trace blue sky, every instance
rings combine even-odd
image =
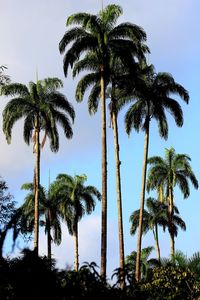
[[[31,1],[23,0],[0,0],[0,26],[1,30],[0,57],[0,65],[5,64],[8,68],[7,72],[11,77],[12,81],[26,83],[36,79],[36,68],[40,78],[51,77],[60,77],[64,83],[63,93],[67,95],[68,100],[72,102],[76,111],[76,116],[73,139],[69,141],[64,139],[61,131],[60,150],[56,155],[49,150],[48,142],[42,153],[41,170],[41,183],[47,186],[49,170],[51,175],[53,181],[58,173],[68,173],[72,175],[86,173],[88,177],[88,184],[93,184],[101,190],[101,156],[100,111],[94,116],[90,117],[87,111],[87,96],[82,104],[76,104],[74,97],[74,92],[77,80],[72,81],[70,73],[68,79],[64,78],[62,67],[62,58],[58,50],[58,44],[66,29],[65,24],[67,18],[70,14],[81,11],[96,13],[101,9],[101,0],[56,0]],[[199,16],[200,4],[198,0],[170,0],[166,1],[156,0],[149,1],[141,0],[119,0],[114,2],[122,6],[124,13],[119,22],[128,21],[143,27],[147,34],[147,44],[150,48],[151,53],[148,58],[149,62],[154,64],[157,71],[170,72],[176,80],[188,90],[190,95],[190,104],[181,103],[183,109],[185,122],[182,128],[177,128],[169,115],[169,137],[167,141],[161,140],[157,131],[156,124],[152,121],[149,155],[164,155],[164,149],[173,146],[177,153],[187,153],[192,159],[191,163],[196,176],[200,181],[199,152],[199,109],[200,105],[199,76],[200,60],[199,62],[200,45],[199,41],[200,23]],[[119,122],[123,201],[125,240],[125,250],[127,254],[136,249],[136,238],[129,235],[129,217],[132,211],[139,208],[139,201],[143,152],[143,133],[136,134],[134,131],[129,138],[125,135],[123,120],[127,107],[120,114]],[[25,144],[22,137],[22,122],[18,122],[13,131],[13,137],[11,145],[7,145],[2,132],[0,120],[0,174],[7,182],[16,201],[22,202],[25,194],[19,188],[25,182],[32,181],[34,160],[31,146]],[[176,243],[176,247],[189,255],[199,250],[200,230],[199,216],[200,206],[199,191],[195,191],[191,186],[191,195],[186,201],[177,190],[175,201],[187,226],[187,232],[180,232]],[[117,209],[116,205],[114,155],[112,129],[108,128],[108,269],[110,273],[118,264]],[[80,224],[80,262],[95,260],[99,265],[100,259],[100,215],[101,205],[98,204],[94,214],[84,219]],[[53,248],[54,255],[58,260],[60,266],[73,264],[73,240],[68,236],[66,228],[63,224],[63,242],[61,246]],[[161,236],[161,253],[164,257],[169,255],[169,238],[167,233]],[[152,233],[143,238],[143,246],[154,245]],[[46,249],[45,233],[41,233],[41,253],[45,253]],[[1,97],[0,108],[1,113],[7,100]],[[104,0],[104,6],[113,2]],[[4,251],[9,252],[9,246]],[[24,246],[21,242],[19,247]]]

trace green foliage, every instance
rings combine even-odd
[[[3,246],[8,232],[13,226],[13,222],[14,224],[16,216],[18,213],[18,211],[15,207],[15,201],[12,200],[13,196],[8,193],[7,192],[8,188],[5,181],[1,179],[1,176],[0,179],[0,257],[2,256]],[[15,240],[15,232],[16,234],[17,226],[15,231],[15,228],[13,231],[13,240]]]
[[[2,65],[0,67],[0,87],[5,85],[6,84],[10,83],[10,79],[9,76],[4,73],[5,69],[7,69],[7,67]]]
[[[95,199],[101,200],[101,195],[97,188],[93,186],[88,185],[87,187],[84,182],[87,180],[87,176],[85,174],[72,176],[65,174],[59,174],[56,179],[55,183],[59,188],[60,208],[60,212],[62,217],[67,223],[70,234],[74,234],[78,223],[85,214],[90,214],[94,211],[95,207]]]
[[[7,104],[3,112],[3,129],[8,143],[11,143],[12,130],[14,125],[19,119],[24,118],[24,140],[28,145],[32,139],[35,143],[35,130],[44,130],[45,134],[49,138],[51,150],[55,152],[59,150],[59,138],[57,124],[61,125],[64,131],[66,138],[71,138],[73,134],[70,119],[74,122],[75,114],[74,109],[65,96],[56,89],[63,87],[61,79],[55,78],[45,78],[47,79],[37,81],[36,83],[30,82],[28,86],[18,83],[9,84],[2,87],[2,95],[13,97]]]
[[[11,200],[13,199],[13,196],[9,193],[7,193],[8,189],[8,188],[5,181],[0,177],[0,235],[3,229],[4,230],[6,226],[10,220],[15,210],[15,201]]]
[[[165,156],[164,158],[157,156],[150,157],[148,160],[148,164],[150,165],[148,176],[147,185],[147,191],[158,188],[159,186],[163,186],[166,190],[166,195],[169,196],[169,187],[173,187],[178,186],[183,194],[184,198],[188,198],[190,194],[189,182],[191,182],[195,189],[198,189],[198,181],[195,175],[192,170],[190,163],[191,159],[188,155],[184,154],[177,154],[174,148],[165,149]]]
[[[49,192],[44,187],[40,185],[39,199],[40,197],[39,207],[40,225],[45,227],[45,234],[49,229],[53,233],[51,238],[54,243],[58,245],[61,243],[61,227],[59,207],[60,203],[59,192],[59,188],[54,181],[49,187]],[[28,231],[33,230],[34,218],[34,189],[32,183],[26,183],[22,185],[21,189],[29,191],[25,198],[23,205],[21,206],[22,212],[22,217],[25,221],[24,228],[22,228],[22,232],[26,233],[26,229]],[[43,216],[45,221],[42,220]]]
[[[190,270],[175,266],[160,267],[152,269],[150,275],[144,282],[137,283],[134,278],[131,282],[127,281],[127,285],[124,289],[120,289],[118,285],[111,286],[103,281],[97,270],[97,266],[94,262],[90,263],[85,263],[78,272],[69,270],[59,270],[55,269],[55,261],[51,265],[49,260],[45,257],[38,257],[35,252],[28,250],[24,250],[21,257],[10,259],[0,259],[0,300],[18,300],[33,299],[42,300],[46,299],[53,300],[78,300],[82,299],[86,300],[101,300],[105,299],[114,300],[173,300],[171,299],[179,300],[186,299],[197,300],[200,295],[200,285]]]
[[[148,299],[152,299],[159,300],[159,299],[168,300],[177,299],[175,300],[185,299],[189,299],[193,300],[195,299],[199,299],[200,293],[200,285],[195,280],[194,274],[189,270],[185,270],[184,268],[178,267],[169,266],[167,267],[163,267],[157,268],[152,270],[152,277],[149,282],[145,284],[145,288],[148,293]]]
[[[142,77],[141,75],[136,88],[133,85],[132,92],[132,96],[135,101],[133,105],[130,107],[125,116],[125,125],[126,131],[129,135],[133,128],[137,133],[141,130],[146,131],[149,126],[150,121],[153,119],[157,121],[160,137],[167,139],[168,135],[168,125],[166,115],[166,111],[169,111],[173,117],[175,121],[177,126],[181,127],[183,124],[183,115],[181,107],[177,101],[172,98],[172,94],[175,95],[179,95],[182,100],[188,103],[189,97],[187,90],[184,89],[184,87],[175,82],[175,81],[171,74],[165,73],[156,73],[153,67],[144,65],[145,72]]]
[[[141,273],[142,280],[146,280],[148,278],[149,274],[153,268],[159,266],[159,262],[157,259],[149,258],[149,257],[154,249],[154,247],[148,246],[150,247],[143,248],[141,251],[140,263]],[[130,255],[126,256],[125,264],[128,272],[127,273],[127,277],[132,278],[133,282],[134,282],[133,278],[135,277],[136,263],[136,259],[137,253],[136,251],[132,251]],[[132,277],[131,276],[132,273]]]

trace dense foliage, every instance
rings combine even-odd
[[[55,268],[54,264],[50,264],[49,260],[45,257],[38,257],[35,252],[28,250],[24,250],[21,257],[10,259],[1,259],[0,264],[0,300],[30,299],[28,300],[37,299],[62,300],[95,299],[99,300],[104,299],[149,300],[154,299],[199,299],[200,291],[200,285],[199,278],[195,279],[194,274],[189,270],[176,266],[171,266],[159,267],[152,270],[146,280],[138,283],[134,280],[131,283],[127,281],[127,285],[124,289],[120,289],[117,284],[111,285],[102,281],[96,269],[96,264],[94,263],[83,265],[78,272],[70,270],[59,270]]]

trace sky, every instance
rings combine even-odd
[[[94,185],[101,191],[101,138],[100,111],[95,115],[90,117],[87,110],[87,94],[82,103],[76,103],[74,93],[79,78],[72,80],[71,71],[66,79],[63,73],[63,58],[58,51],[58,44],[66,30],[65,22],[68,16],[74,13],[83,11],[96,14],[101,8],[101,0],[41,0],[0,0],[0,65],[6,65],[8,74],[13,82],[27,83],[36,80],[36,69],[40,80],[47,77],[57,77],[63,80],[64,86],[62,91],[74,106],[76,113],[76,119],[73,128],[74,134],[72,140],[66,140],[60,130],[60,148],[58,153],[52,153],[49,148],[48,142],[42,151],[41,164],[41,183],[47,187],[50,169],[50,178],[52,182],[60,172],[72,175],[86,173],[88,178],[87,184]],[[181,84],[189,91],[190,101],[188,106],[180,100],[184,115],[184,124],[182,128],[177,128],[172,118],[168,114],[169,136],[167,141],[161,140],[157,131],[156,123],[151,123],[149,155],[164,155],[165,148],[174,147],[177,153],[186,153],[192,158],[191,164],[194,172],[200,181],[199,151],[198,144],[200,127],[199,123],[200,93],[199,89],[200,47],[199,39],[200,25],[199,15],[200,5],[199,0],[153,0],[149,1],[141,0],[119,0],[112,1],[104,0],[104,6],[113,3],[123,6],[123,14],[119,19],[120,23],[126,21],[134,23],[142,27],[147,32],[147,43],[151,52],[147,58],[149,63],[153,63],[157,72],[163,71],[171,73],[177,82]],[[128,106],[119,115],[119,128],[123,207],[123,214],[125,238],[125,255],[136,249],[137,236],[132,237],[129,233],[130,227],[129,218],[131,213],[139,207],[143,153],[144,134],[132,132],[129,138],[125,132],[123,119]],[[32,148],[24,143],[22,134],[23,122],[19,121],[13,129],[12,143],[7,145],[2,129],[2,112],[8,99],[1,97],[0,106],[0,174],[6,181],[12,194],[19,205],[24,202],[25,192],[19,189],[23,183],[32,181],[33,175],[34,158]],[[184,200],[176,188],[175,197],[175,202],[179,209],[181,215],[187,226],[187,232],[179,232],[175,247],[189,256],[200,249],[200,225],[199,216],[200,206],[199,191],[194,190],[191,185],[191,191],[189,199]],[[118,247],[117,216],[115,181],[115,169],[113,139],[112,129],[107,126],[108,136],[108,275],[119,265]],[[101,204],[97,203],[95,211],[92,215],[84,217],[79,226],[80,230],[80,262],[95,261],[100,266],[100,226]],[[73,266],[73,239],[68,234],[66,227],[63,223],[63,241],[60,247],[53,246],[53,254],[57,261],[59,267]],[[170,251],[169,244],[169,236],[167,232],[161,235],[161,256],[168,256]],[[40,241],[40,254],[46,254],[46,239],[42,228],[41,230]],[[153,235],[150,233],[143,238],[142,247],[154,245]],[[6,254],[10,254],[11,249],[9,239],[4,249]],[[20,240],[17,246],[19,250],[25,246]],[[109,126],[109,115],[107,119]]]

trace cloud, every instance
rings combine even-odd
[[[95,262],[100,268],[101,244],[101,221],[100,216],[92,215],[87,217],[83,218],[79,224],[79,258],[80,266],[85,262]],[[60,246],[52,245],[52,256],[56,259],[58,268],[66,268],[67,265],[73,268],[74,262],[74,238],[69,235],[66,225],[62,223],[62,242]],[[114,269],[118,267],[119,263],[119,258],[118,233],[117,224],[110,219],[108,219],[108,236],[107,245],[108,249],[107,260],[107,269],[108,277],[111,278],[112,273]],[[47,247],[46,236],[43,230],[40,230],[40,255],[47,255]]]
[[[95,261],[98,263],[99,259],[100,239],[99,241],[100,233],[100,221],[99,217],[95,216],[90,216],[82,220],[79,224],[79,256],[80,264],[86,261],[88,262]],[[71,236],[69,236],[67,228],[63,224],[63,241],[61,246],[59,247],[54,246],[52,250],[54,256],[58,261],[58,267],[64,266],[67,264],[73,266],[74,258],[74,238]]]

